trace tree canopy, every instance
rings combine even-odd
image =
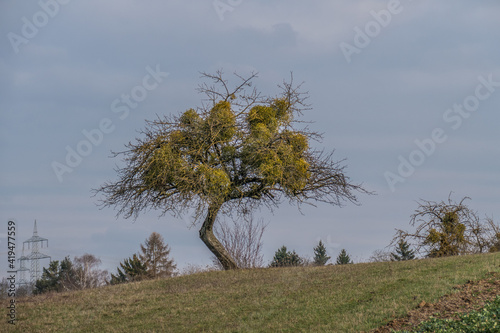
[[[344,172],[343,160],[335,161],[332,156],[333,152],[326,153],[311,146],[311,140],[321,139],[320,134],[309,130],[306,124],[298,119],[302,112],[310,107],[305,103],[307,95],[299,91],[300,86],[293,86],[293,79],[280,85],[281,93],[274,97],[264,96],[252,87],[253,74],[246,78],[236,75],[240,81],[233,89],[220,71],[215,74],[203,74],[203,79],[210,81],[199,86],[199,91],[206,96],[200,108],[191,108],[180,114],[160,117],[147,123],[141,137],[126,145],[127,150],[114,154],[123,156],[125,166],[117,169],[118,180],[106,183],[95,191],[103,195],[101,205],[116,207],[119,215],[137,218],[140,212],[150,209],[157,209],[163,214],[168,212],[176,216],[185,212],[194,212],[193,223],[203,220],[199,236],[219,260],[225,269],[238,268],[235,262],[213,234],[213,226],[219,213],[240,216],[263,204],[274,208],[285,199],[299,206],[304,203],[323,202],[339,206],[345,201],[357,203],[355,192],[366,192],[361,185],[352,183]]]

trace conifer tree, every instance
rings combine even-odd
[[[34,290],[33,291],[34,294],[40,294],[45,292],[54,291],[60,291],[60,273],[61,269],[60,268],[59,261],[51,261],[48,268],[43,267],[42,277],[36,281]]]
[[[125,259],[123,263],[120,263],[120,267],[117,270],[117,275],[111,274],[111,279],[110,284],[117,284],[126,282],[137,281],[147,278],[147,271],[146,264],[140,261],[140,260],[135,253],[132,258]]]
[[[391,253],[391,256],[394,261],[400,261],[411,260],[415,259],[415,254],[414,250],[410,249],[410,247],[408,243],[404,240],[400,240],[397,247],[396,248],[396,253]]]
[[[128,282],[126,274],[119,268],[117,268],[117,275],[111,274],[110,284],[112,285],[117,284]],[[121,266],[121,263],[120,264]]]
[[[165,244],[163,238],[159,233],[154,232],[145,240],[144,244],[140,245],[141,252],[139,255],[141,262],[145,264],[148,275],[150,278],[171,277],[174,273],[176,266],[173,259],[169,259],[170,250],[168,244]]]
[[[326,264],[326,262],[332,257],[327,256],[326,249],[324,245],[321,240],[320,240],[317,247],[314,248],[314,255],[315,253],[314,259],[314,263],[315,265],[322,266]]]
[[[281,267],[294,266],[298,266],[302,265],[303,261],[295,251],[291,252],[287,250],[286,246],[283,245],[280,249],[276,251],[273,260],[270,265],[272,267]]]
[[[348,264],[352,264],[352,261],[347,253],[345,249],[342,249],[338,256],[336,260],[336,264],[341,265]]]
[[[43,272],[41,278],[35,282],[33,293],[38,294],[53,291],[57,292],[70,289],[76,289],[71,287],[72,283],[75,278],[75,274],[73,264],[68,255],[65,259],[60,262],[56,260],[57,261],[51,261],[48,268],[43,268]]]

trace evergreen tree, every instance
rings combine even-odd
[[[51,291],[58,292],[68,290],[78,290],[90,288],[94,288],[105,283],[107,271],[103,271],[97,268],[101,261],[91,254],[86,254],[81,257],[75,257],[75,262],[72,262],[68,255],[61,262],[57,261],[51,261],[48,268],[43,268],[42,276],[35,284],[34,294],[39,294]]]
[[[117,275],[111,274],[111,278],[109,283],[112,285],[128,282],[128,278],[126,274],[118,267],[117,270]],[[120,264],[121,266],[121,263]]]
[[[288,256],[288,254],[286,246],[283,245],[281,248],[276,251],[272,261],[270,265],[271,267],[275,267],[284,266],[284,264],[287,260]]]
[[[352,260],[351,260],[349,255],[347,253],[345,249],[342,249],[336,260],[336,264],[340,265],[347,264],[352,264]]]
[[[59,284],[60,268],[59,261],[51,261],[48,268],[43,267],[43,272],[41,278],[35,282],[35,288],[33,291],[34,294],[39,294],[51,291],[58,291],[60,287]]]
[[[410,249],[410,247],[408,243],[404,240],[400,240],[397,247],[396,248],[396,253],[391,253],[391,256],[394,261],[402,261],[415,259],[415,254],[414,250]]]
[[[170,250],[168,245],[164,243],[164,238],[159,234],[154,232],[145,240],[144,245],[140,245],[141,252],[139,255],[140,260],[146,265],[146,269],[149,277],[153,278],[168,277],[172,276],[176,267],[173,259],[169,259]]]
[[[68,256],[64,258],[64,259],[60,264],[60,269],[59,280],[63,290],[68,290],[79,289],[75,287],[76,276],[76,273],[73,262],[70,260],[69,256]]]
[[[120,263],[120,267],[117,268],[117,275],[111,274],[111,279],[110,284],[117,284],[126,282],[137,281],[147,278],[147,271],[146,264],[140,261],[140,260],[135,253],[132,258],[125,259],[123,263]]]
[[[270,265],[272,267],[281,267],[294,266],[298,266],[302,265],[303,261],[295,251],[291,252],[287,250],[286,246],[282,246],[277,252],[276,250],[273,260]]]
[[[34,294],[39,294],[52,291],[59,292],[59,291],[71,289],[70,287],[71,283],[74,278],[73,264],[69,258],[69,255],[62,261],[51,261],[48,268],[43,268],[43,272],[41,278],[35,282],[35,287],[33,291]]]
[[[332,257],[327,256],[326,249],[324,245],[320,239],[318,246],[314,248],[314,255],[315,253],[314,260],[314,264],[320,266],[326,265],[327,261]]]

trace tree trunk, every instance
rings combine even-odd
[[[219,241],[218,241],[213,232],[213,226],[218,212],[222,204],[213,204],[209,207],[207,215],[203,224],[199,232],[200,237],[205,244],[210,250],[218,259],[225,270],[235,269],[239,268],[236,263]]]

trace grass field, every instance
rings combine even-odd
[[[403,315],[422,301],[433,302],[442,295],[452,293],[454,286],[484,277],[487,272],[500,272],[500,253],[491,254],[383,263],[367,263],[337,266],[282,268],[208,272],[162,280],[138,282],[83,291],[38,296],[26,299],[18,299],[17,311],[18,321],[16,325],[8,325],[5,318],[0,326],[2,331],[15,332],[360,332],[376,328],[395,317]]]

